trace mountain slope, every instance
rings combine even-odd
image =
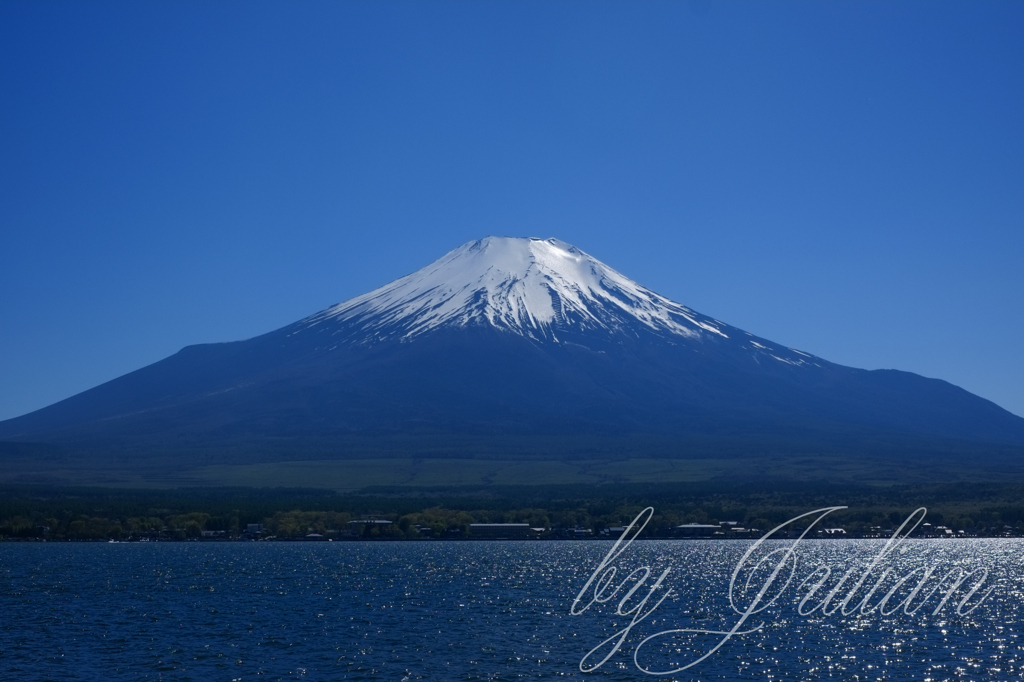
[[[390,455],[521,456],[725,456],[777,452],[838,453],[847,455],[1012,452],[1024,447],[1024,420],[949,383],[903,372],[853,370],[754,336],[657,295],[581,251],[559,241],[492,237],[462,246],[415,273],[278,330],[246,341],[188,347],[171,357],[39,411],[0,424],[0,440],[56,444],[75,452],[116,453],[120,457],[176,457],[205,462]]]

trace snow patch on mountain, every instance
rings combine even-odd
[[[694,338],[706,333],[726,338],[725,326],[648,290],[575,247],[555,239],[490,237],[461,246],[423,269],[366,294],[334,306],[303,321],[312,327],[328,320],[362,322],[364,329],[408,339],[446,325],[463,326],[482,322],[520,335],[557,339],[556,332],[561,329],[616,331],[637,324],[654,331]]]
[[[815,357],[764,340],[752,341],[752,336],[656,294],[570,244],[554,239],[490,237],[460,246],[424,268],[373,291],[338,304],[297,323],[290,335],[317,328],[334,336],[340,333],[361,344],[393,339],[407,341],[441,328],[487,325],[530,338],[562,343],[557,334],[565,332],[637,334],[641,330],[692,342],[711,339],[741,347],[753,355],[793,365],[819,365]]]

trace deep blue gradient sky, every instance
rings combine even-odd
[[[902,369],[949,380],[1024,416],[1024,3],[461,2],[457,3],[56,3],[7,1],[0,13],[0,419],[31,411],[198,343],[240,339],[264,333],[417,269],[463,242],[490,235],[560,237],[659,293],[756,334],[849,366]]]

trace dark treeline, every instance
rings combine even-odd
[[[992,483],[878,487],[844,485],[716,482],[696,484],[649,484],[509,486],[412,488],[380,487],[344,494],[315,489],[200,488],[163,490],[10,486],[0,489],[0,537],[11,539],[93,540],[149,537],[173,539],[198,538],[205,530],[221,537],[241,537],[249,524],[263,524],[263,537],[298,538],[312,533],[396,538],[465,537],[470,523],[528,523],[532,527],[552,529],[586,529],[598,537],[602,530],[628,523],[643,507],[654,506],[655,514],[648,527],[648,535],[670,537],[675,526],[686,523],[715,524],[727,521],[763,531],[798,515],[821,507],[846,506],[850,509],[829,515],[827,525],[843,527],[853,536],[870,534],[871,529],[893,529],[917,507],[928,507],[928,522],[972,535],[1019,535],[1024,528],[1024,485]],[[351,521],[370,518],[393,521],[386,525],[352,525]]]

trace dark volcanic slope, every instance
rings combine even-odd
[[[932,453],[1012,456],[1024,449],[1024,420],[949,383],[898,371],[864,371],[840,366],[753,336],[657,296],[581,252],[557,241],[489,239],[465,246],[409,277],[275,332],[246,341],[188,347],[166,359],[34,413],[0,423],[0,440],[56,444],[70,450],[145,455],[173,454],[202,462],[317,457],[348,457],[374,454],[542,456],[637,455],[682,456],[809,452],[920,455]]]

